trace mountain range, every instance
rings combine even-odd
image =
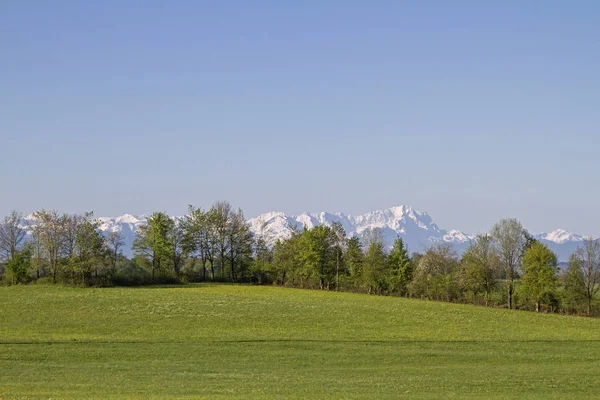
[[[458,230],[446,230],[438,227],[427,213],[419,211],[409,206],[404,205],[355,216],[338,213],[305,213],[298,215],[289,215],[282,212],[269,212],[248,220],[252,232],[256,235],[262,235],[269,245],[273,245],[277,240],[289,237],[293,226],[300,228],[306,227],[310,228],[320,225],[330,225],[336,221],[341,223],[349,237],[355,235],[361,237],[375,228],[382,233],[386,247],[390,248],[396,238],[401,236],[411,252],[421,252],[434,243],[450,243],[460,254],[477,235],[462,232]],[[131,246],[135,237],[135,230],[146,221],[145,216],[137,216],[127,214],[117,217],[99,217],[101,223],[100,228],[105,234],[111,231],[120,231],[125,241],[124,254],[129,257],[132,255]],[[583,236],[571,233],[561,229],[533,236],[546,244],[557,254],[561,262],[567,261],[570,255],[583,242]]]

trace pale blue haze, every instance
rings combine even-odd
[[[235,1],[6,1],[0,2],[0,216],[14,208],[27,212],[44,207],[76,212],[92,209],[100,216],[161,210],[181,215],[189,204],[207,206],[221,198],[243,207],[249,217],[274,209],[294,213],[323,210],[355,214],[405,203],[430,213],[439,226],[471,232],[485,231],[500,217],[515,216],[534,232],[562,228],[583,234],[600,234],[600,2],[596,1]]]

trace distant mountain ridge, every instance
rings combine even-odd
[[[411,252],[421,252],[434,243],[450,243],[460,254],[477,235],[464,233],[458,230],[446,230],[439,227],[426,212],[422,212],[406,205],[402,205],[382,210],[377,210],[365,214],[354,216],[341,213],[305,213],[298,215],[289,215],[282,212],[268,212],[248,220],[252,232],[256,235],[262,235],[271,246],[279,239],[284,239],[290,236],[291,232],[290,226],[305,227],[310,228],[320,225],[330,225],[335,221],[341,222],[348,236],[356,235],[362,237],[364,233],[372,229],[378,229],[382,232],[386,247],[390,247],[397,237],[403,238]],[[136,216],[128,214],[117,217],[100,217],[100,229],[105,233],[112,231],[121,231],[125,240],[125,247],[124,252],[127,257],[132,255],[131,246],[135,237],[135,232],[138,227],[145,224],[146,216]],[[546,244],[557,253],[560,261],[567,261],[570,255],[583,242],[583,236],[571,233],[561,229],[550,232],[534,235],[537,239]]]

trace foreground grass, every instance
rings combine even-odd
[[[536,398],[600,398],[600,319],[557,316],[405,299],[267,287],[223,285],[191,285],[171,288],[135,288],[83,289],[59,287],[0,287],[0,398],[285,398]]]

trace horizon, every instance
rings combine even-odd
[[[244,213],[247,221],[259,218],[265,214],[276,213],[282,213],[288,217],[299,217],[303,215],[315,216],[323,213],[331,215],[342,216],[350,218],[360,217],[371,213],[405,207],[428,216],[432,219],[433,224],[437,225],[441,229],[449,232],[457,231],[466,235],[478,235],[488,233],[493,224],[505,218],[500,218],[494,221],[487,230],[484,230],[475,232],[467,231],[455,227],[451,227],[440,225],[432,215],[427,211],[408,204],[401,204],[397,205],[369,211],[363,213],[357,214],[329,211],[306,211],[299,213],[286,213],[285,211],[277,210],[266,211],[257,215],[248,215]],[[130,216],[140,220],[144,220],[154,212],[164,212],[173,218],[180,218],[188,215],[187,212],[178,214],[172,214],[162,210],[156,210],[145,213],[135,213],[127,212],[115,215],[102,215],[98,214],[93,210],[86,210],[93,212],[93,219],[116,219],[126,216]],[[580,232],[570,231],[561,227],[557,227],[553,229],[545,231],[534,230],[524,225],[528,232],[536,236],[551,234],[561,231],[583,237],[587,237],[600,238],[600,235],[590,234],[585,234]],[[35,211],[27,212],[22,212],[19,210],[13,210],[22,214],[23,218],[31,217]],[[233,205],[234,209],[241,208]],[[75,212],[76,215],[84,212]],[[210,206],[202,208],[207,210]],[[504,217],[508,219],[514,217]],[[56,211],[63,212],[61,209]],[[0,218],[5,217],[0,215]]]
[[[596,237],[600,232],[598,157],[600,117],[600,48],[600,3],[549,1],[542,4],[461,2],[453,4],[433,0],[412,4],[387,1],[375,5],[307,2],[301,4],[185,3],[167,6],[159,2],[45,3],[13,2],[0,6],[0,44],[8,61],[0,65],[5,89],[0,104],[5,113],[0,122],[0,176],[6,188],[0,199],[0,215],[14,209],[24,212],[46,208],[72,213],[93,209],[96,215],[116,215],[163,210],[171,215],[184,214],[188,203],[207,206],[224,198],[253,216],[279,209],[288,214],[328,211],[356,215],[407,203],[432,215],[438,225],[466,232],[484,232],[500,219],[514,216],[533,232],[550,232],[557,229]]]

